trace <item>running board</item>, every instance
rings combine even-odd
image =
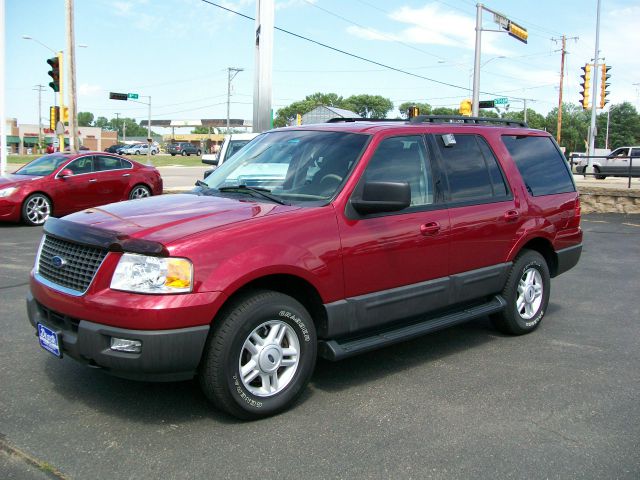
[[[476,318],[499,312],[506,307],[506,302],[499,294],[486,303],[437,317],[428,319],[419,323],[372,334],[371,336],[350,340],[320,340],[319,345],[319,355],[327,360],[336,361],[386,346],[394,344],[472,320]]]

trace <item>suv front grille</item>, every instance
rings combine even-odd
[[[42,278],[65,289],[69,289],[82,294],[87,290],[106,254],[107,250],[99,247],[87,246],[45,235],[39,256],[37,271]]]

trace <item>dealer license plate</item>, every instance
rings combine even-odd
[[[58,333],[39,323],[38,322],[37,326],[39,342],[41,347],[56,356],[60,358],[62,357],[62,353],[60,347],[59,337]]]

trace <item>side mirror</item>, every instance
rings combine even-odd
[[[357,212],[364,215],[368,214],[399,211],[409,207],[411,202],[411,191],[408,182],[366,182],[364,185],[361,198],[356,198],[351,200],[352,205]]]
[[[219,162],[219,160],[217,156],[213,158],[202,158],[202,163],[203,163],[214,166],[218,166]]]
[[[75,175],[74,174],[72,170],[68,169],[64,168],[66,169],[61,170],[58,177],[63,178]]]

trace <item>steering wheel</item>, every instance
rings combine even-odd
[[[339,183],[342,182],[342,177],[336,174],[327,174],[321,178],[320,183],[319,181],[320,184],[329,183],[332,181]]]

